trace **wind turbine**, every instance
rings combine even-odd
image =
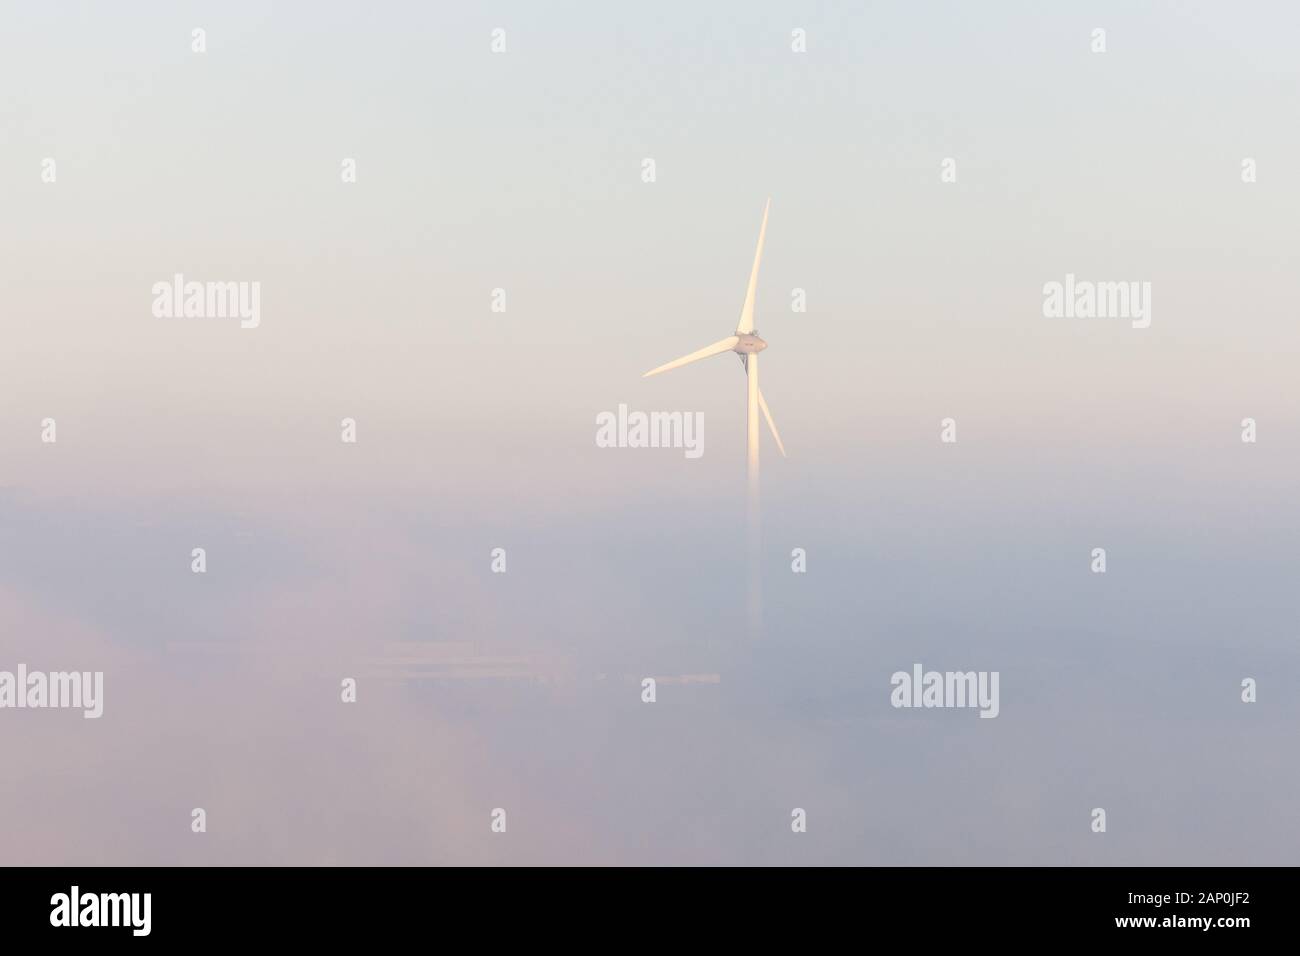
[[[713,344],[651,370],[642,377],[647,378],[726,352],[735,352],[740,356],[746,375],[746,396],[748,515],[750,550],[750,607],[753,624],[757,629],[761,616],[758,595],[760,522],[759,517],[759,415],[761,411],[783,457],[786,453],[769,408],[759,386],[759,353],[767,348],[767,343],[755,332],[754,321],[756,289],[770,207],[769,198],[765,207],[752,269],[741,314],[734,334]]]

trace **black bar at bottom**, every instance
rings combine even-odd
[[[66,942],[72,935],[80,945],[150,939],[166,942],[319,941],[323,943],[405,941],[414,933],[436,932],[431,941],[455,946],[458,938],[497,944],[516,935],[533,941],[555,932],[554,942],[586,936],[593,941],[685,942],[693,937],[771,942],[775,936],[830,940],[845,932],[860,939],[887,926],[920,934],[927,945],[939,940],[1068,940],[1101,936],[1144,943],[1201,938],[1221,943],[1265,937],[1290,938],[1292,870],[1204,868],[1060,869],[714,869],[516,870],[381,868],[170,868],[0,869],[0,921],[6,941]]]

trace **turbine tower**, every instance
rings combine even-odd
[[[770,206],[770,198],[765,207],[753,264],[739,321],[733,335],[645,373],[645,379],[724,352],[736,352],[739,356],[746,374],[746,432],[747,510],[749,535],[750,605],[751,625],[757,630],[761,622],[761,605],[759,599],[760,549],[759,472],[759,411],[763,416],[783,457],[786,453],[769,408],[759,386],[759,353],[768,347],[755,331],[754,322],[756,290]]]

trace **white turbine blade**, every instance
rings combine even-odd
[[[768,406],[760,388],[757,392],[757,401],[763,415],[783,457],[788,456]],[[741,352],[739,356],[747,373],[748,371],[748,355]]]
[[[783,457],[788,457],[768,406],[760,389],[758,392],[758,402],[770,430]]]
[[[683,357],[660,366],[644,374],[643,378],[655,375],[725,352],[730,351],[738,344],[739,340],[737,336],[733,335]]]
[[[737,333],[751,333],[754,329],[754,318],[756,289],[770,205],[770,199],[768,199],[765,208],[750,279],[747,288],[746,296],[737,328]]]

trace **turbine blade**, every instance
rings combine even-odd
[[[733,349],[739,342],[738,337],[734,335],[687,355],[658,367],[644,374],[643,378],[659,374]]]
[[[788,457],[782,441],[762,392],[758,388],[757,393],[757,401],[773,436],[783,457]],[[748,374],[748,355],[744,353],[739,353],[742,364]]]
[[[760,388],[758,392],[758,402],[770,430],[783,457],[788,457],[780,436],[766,401]]]
[[[754,318],[756,289],[770,205],[770,197],[766,203],[751,274],[747,288],[746,296],[736,331],[740,333],[751,333],[754,329]]]

